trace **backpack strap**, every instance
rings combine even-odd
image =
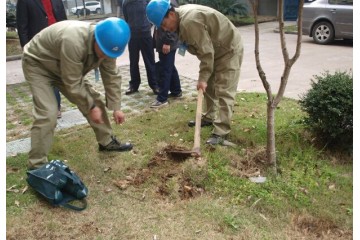
[[[65,192],[62,192],[63,196],[63,198],[57,205],[70,209],[80,211],[85,210],[87,206],[87,202],[85,198],[81,199],[78,199],[74,197],[75,196],[69,194]],[[80,206],[77,206],[72,203],[76,201],[81,203]]]
[[[67,208],[78,211],[82,211],[82,210],[86,209],[87,205],[87,203],[86,199],[82,199],[78,201],[82,202],[82,206],[81,207],[70,204],[70,202],[58,204],[60,205]]]

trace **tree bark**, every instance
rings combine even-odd
[[[275,170],[276,168],[276,156],[275,137],[275,109],[271,101],[268,101],[267,104],[267,147],[266,152],[267,158],[269,163],[274,166]]]

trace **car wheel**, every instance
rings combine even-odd
[[[334,29],[332,25],[328,22],[319,22],[313,27],[312,34],[314,41],[319,44],[327,44],[333,41],[334,39]]]
[[[85,9],[85,14],[86,16],[90,15],[90,10],[86,8]],[[81,9],[79,15],[82,16],[84,15],[84,9]]]
[[[97,8],[96,11],[97,14],[101,14],[101,9],[99,8]]]

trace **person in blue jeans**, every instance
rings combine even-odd
[[[160,77],[159,81],[160,87],[160,91],[157,97],[155,102],[149,107],[153,108],[157,108],[162,107],[168,105],[168,97],[173,97],[177,98],[182,96],[182,92],[181,87],[179,76],[175,64],[175,59],[176,51],[179,45],[178,36],[176,32],[170,32],[162,30],[162,28],[156,28],[154,34],[156,45],[156,50],[159,56],[159,72]]]
[[[153,46],[153,41],[151,33],[151,29],[152,25],[147,19],[145,10],[149,0],[124,0],[122,5],[123,9],[123,13],[125,21],[129,24],[131,32],[131,37],[128,45],[130,65],[130,73],[131,79],[129,83],[129,87],[125,94],[129,95],[137,92],[141,82],[139,67],[139,63],[140,51],[145,65],[148,81],[148,83],[155,95],[159,93],[158,79],[156,78],[155,61],[155,56]]]

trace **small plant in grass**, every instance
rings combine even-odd
[[[326,72],[319,76],[314,76],[315,80],[312,80],[312,87],[300,100],[300,104],[302,108],[308,115],[304,120],[305,125],[312,130],[316,137],[327,144],[327,146],[338,147],[349,150],[352,148],[353,140],[353,79],[352,74],[345,72],[340,72],[338,71],[333,74]]]

